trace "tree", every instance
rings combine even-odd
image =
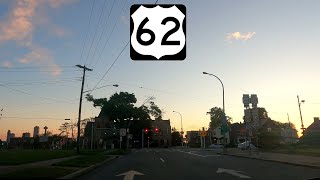
[[[61,125],[60,126],[58,130],[62,133],[59,134],[67,133],[65,134],[68,134],[68,131],[71,125],[69,122],[66,122]]]
[[[129,128],[130,134],[133,134],[134,139],[141,140],[141,129],[147,128],[151,128],[151,116],[158,118],[162,118],[162,112],[158,106],[154,102],[150,102],[148,107],[144,105],[137,107],[135,106],[137,99],[133,93],[123,92],[119,92],[121,93],[116,93],[112,95],[109,99],[103,98],[96,99],[91,95],[87,93],[86,98],[89,102],[93,102],[93,107],[100,107],[101,109],[99,116],[106,117],[113,123],[116,129],[125,128]]]
[[[280,143],[281,137],[279,134],[279,133],[273,131],[267,132],[269,131],[264,131],[260,132],[258,136],[259,136],[259,146],[261,146],[263,148],[268,149],[277,147]]]
[[[268,113],[265,108],[261,107],[256,108],[258,109],[259,118],[262,119],[271,119],[268,117]]]
[[[210,115],[210,121],[209,126],[211,129],[215,129],[217,127],[221,125],[221,120],[223,116],[223,110],[221,108],[217,107],[212,107],[214,108],[211,108],[209,112],[206,113]],[[227,120],[227,124],[230,125],[232,121],[232,118],[228,116],[226,116]]]
[[[150,111],[149,111],[152,116],[156,119],[162,119],[162,110],[156,105],[155,104],[152,100],[150,103]]]

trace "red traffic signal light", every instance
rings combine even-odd
[[[148,133],[148,129],[144,129],[144,132],[147,133]]]
[[[155,131],[158,132],[160,130],[157,128],[155,128]]]

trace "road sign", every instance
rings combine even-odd
[[[252,106],[253,107],[257,107],[258,102],[258,98],[256,94],[251,94],[251,99],[250,97],[251,101],[250,99]]]
[[[244,106],[247,107],[249,107],[250,102],[250,98],[249,94],[243,94],[243,98],[242,98]]]
[[[126,129],[125,128],[121,128],[120,131],[120,136],[126,136]]]
[[[250,109],[245,109],[244,112],[245,116],[244,117],[245,122],[251,122],[251,114]]]
[[[260,121],[259,117],[259,113],[257,108],[253,108],[251,111],[252,119],[252,124],[254,127],[258,127],[260,123],[259,121]]]
[[[221,127],[221,133],[222,135],[228,132],[228,128],[227,124],[223,124]]]
[[[200,136],[203,137],[207,136],[207,132],[205,131],[200,131]]]
[[[130,42],[130,55],[131,59],[136,60],[184,60],[186,57],[186,8],[183,4],[157,5],[133,4],[130,9],[130,35],[131,33]],[[147,33],[150,38],[145,38]]]

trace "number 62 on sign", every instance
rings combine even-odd
[[[131,6],[130,11],[131,16],[130,21],[130,40],[131,44],[130,49],[130,53],[131,59],[136,60],[184,60],[186,57],[186,7],[183,5],[150,5],[136,4]]]

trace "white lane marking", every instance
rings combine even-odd
[[[190,152],[186,153],[189,154],[190,154],[201,157],[205,157],[207,156],[197,154]]]
[[[124,176],[123,180],[133,180],[135,175],[144,175],[144,174],[133,170],[129,170],[131,171],[128,171],[124,173],[116,175],[117,176]]]
[[[160,158],[160,159],[164,164],[165,160],[164,159]]]
[[[244,175],[240,173],[242,171],[238,171],[229,169],[217,168],[219,169],[215,172],[218,173],[226,173],[230,174],[234,176],[236,176],[240,178],[251,178],[251,177]]]
[[[187,151],[176,150],[176,151],[185,153],[197,156],[202,157],[211,157],[209,156],[214,157],[218,157],[221,155],[204,155],[193,153],[196,151],[185,152]]]
[[[205,155],[208,157],[220,157],[222,155]]]

